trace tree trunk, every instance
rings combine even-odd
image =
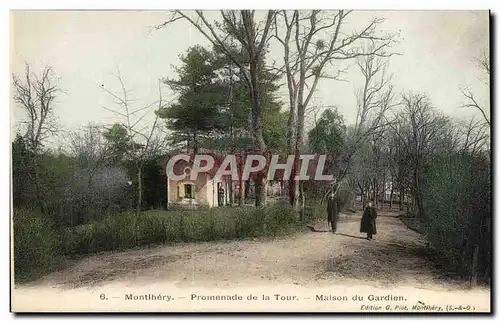
[[[234,195],[233,182],[234,181],[230,180],[228,182],[228,188],[229,200],[229,204],[232,208],[234,201]]]
[[[289,154],[294,154],[294,162],[290,176],[288,179],[288,187],[289,201],[293,208],[293,209],[298,210],[299,188],[299,183],[294,179],[298,172],[299,156],[296,150],[297,141],[297,137],[296,126],[297,125],[295,112],[296,114],[294,103],[291,108],[289,120],[289,124],[288,135],[290,136],[288,140],[288,150]]]
[[[91,169],[89,169],[88,177],[87,182],[87,186],[85,199],[86,214],[84,214],[84,217],[88,217],[82,219],[82,223],[89,219],[90,219],[91,211],[92,206],[94,202],[93,198],[92,189],[92,183],[93,173]]]
[[[295,170],[292,174],[293,196],[293,201],[292,205],[295,210],[299,210],[299,200],[298,200],[300,193],[300,182],[294,180],[295,175],[299,173],[299,157],[303,147],[304,127],[305,108],[304,101],[304,88],[306,84],[306,71],[304,61],[304,53],[300,53],[299,56],[300,63],[300,67],[297,95],[295,100],[295,95],[291,95],[290,98],[293,98],[293,101],[296,105],[297,112],[296,121],[295,144],[294,148],[295,152],[294,166]],[[289,82],[289,89],[291,84]]]
[[[404,190],[400,185],[399,196],[399,210],[402,211],[403,211],[404,199]]]
[[[477,245],[475,245],[473,250],[472,263],[470,278],[470,285],[471,287],[475,287],[477,285],[478,271],[479,251],[479,246]]]
[[[41,213],[44,214],[48,213],[47,212],[47,206],[46,201],[44,197],[44,192],[41,181],[40,176],[39,159],[39,155],[35,152],[33,156],[33,169],[34,173],[35,183],[37,198]]]
[[[414,173],[415,190],[414,199],[419,217],[423,219],[427,219],[425,212],[421,195],[420,178],[418,169],[416,169]]]
[[[300,182],[300,195],[301,199],[300,210],[300,222],[303,222],[304,218],[305,208],[305,199],[304,186],[303,182]]]
[[[245,186],[245,181],[240,178],[239,184],[240,184],[239,204],[239,206],[243,206],[245,203],[246,190],[247,190]]]
[[[164,208],[165,210],[169,210],[169,189],[170,189],[169,185],[169,181],[167,178],[165,185],[165,203]]]
[[[390,195],[389,206],[389,210],[392,210],[393,200],[394,186],[392,180],[391,181],[391,188]]]
[[[137,176],[138,184],[137,203],[136,212],[137,214],[141,211],[142,207],[142,188],[143,190],[142,183],[142,166],[140,165],[138,166],[137,167]]]
[[[244,195],[244,200],[246,201],[248,198],[249,188],[247,187],[250,187],[250,180],[247,180],[243,183],[245,184]]]
[[[298,94],[297,115],[297,123],[295,149],[294,167],[294,171],[292,171],[293,199],[292,205],[295,210],[299,210],[300,206],[299,200],[300,192],[300,181],[295,180],[295,176],[300,173],[300,155],[303,147],[304,127],[305,107],[302,102],[303,98],[303,86],[300,86]]]
[[[289,187],[289,193],[290,203],[295,210],[299,210],[300,182],[294,179],[299,172],[299,154],[295,150],[294,164],[291,171],[290,176],[288,183]]]
[[[352,199],[352,203],[351,207],[353,211],[355,211],[356,199],[356,195],[353,189],[352,196],[353,196]]]
[[[254,133],[255,146],[256,146],[259,152],[263,153],[266,149],[266,145],[263,137],[261,115],[261,106],[258,88],[259,85],[257,75],[257,63],[253,58],[250,63],[250,71],[252,86],[252,99],[253,103],[252,114],[252,125]]]
[[[289,115],[287,127],[288,127],[287,132],[287,146],[288,154],[290,154],[294,153],[295,149],[296,141],[296,112],[295,101],[293,101],[290,105],[290,113]]]
[[[258,153],[266,153],[266,145],[263,137],[261,117],[261,105],[258,88],[259,84],[258,79],[258,74],[257,57],[250,57],[250,69],[251,89],[253,106],[252,111],[252,124],[254,136],[254,145]],[[258,177],[255,181],[255,207],[261,207],[265,206],[267,201],[266,194],[266,179]]]
[[[361,201],[361,206],[362,210],[364,208],[365,198],[365,193],[363,188],[361,184],[358,183],[359,189],[360,187]]]
[[[198,137],[197,132],[195,129],[193,136],[193,153],[196,154],[198,153]]]
[[[263,177],[259,176],[254,180],[255,186],[254,184],[255,194],[255,206],[258,208],[264,207],[267,203],[267,192],[266,194],[267,188],[267,180]]]
[[[385,205],[386,197],[386,180],[385,173],[383,177],[382,190],[382,202],[381,209],[383,209]]]
[[[405,201],[407,211],[411,211],[413,212],[415,217],[419,216],[415,210],[415,199],[414,195],[410,192],[405,195],[406,200]],[[411,197],[411,201],[410,203],[410,199]]]
[[[188,153],[189,155],[191,148],[191,133],[188,132],[187,134],[186,145],[186,153]]]

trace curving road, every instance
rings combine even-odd
[[[458,310],[490,310],[490,294],[488,289],[469,289],[445,276],[442,271],[437,270],[421,236],[408,228],[395,216],[387,213],[380,213],[377,223],[378,233],[372,241],[365,240],[359,232],[359,215],[346,216],[340,223],[336,234],[329,232],[308,232],[273,240],[263,240],[216,242],[153,247],[113,253],[104,253],[90,256],[73,263],[69,269],[53,273],[35,283],[16,288],[13,292],[14,310],[83,310],[144,310],[148,311],[167,310],[190,310],[325,311],[376,311],[387,303],[388,295],[404,298],[405,305],[399,306],[412,308],[417,302],[451,308],[455,305],[464,305]],[[213,294],[238,292],[246,296],[251,291],[260,299],[248,302],[238,300],[229,306],[225,303],[200,297],[191,300],[191,295],[206,296]],[[131,294],[166,294],[174,299],[176,294],[178,299],[161,305],[156,300],[138,301],[125,298]],[[368,294],[385,298],[379,301],[375,299],[364,304],[351,298],[357,294],[363,294],[366,302]],[[268,291],[272,293],[269,300],[259,298]],[[316,230],[326,230],[326,226],[316,226]],[[392,311],[399,304],[390,302]],[[273,301],[274,294],[282,294],[283,300],[278,296]],[[106,300],[99,299],[99,294],[105,294]],[[431,305],[423,309],[435,310]],[[80,301],[71,299],[80,297]]]

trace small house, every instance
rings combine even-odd
[[[214,157],[214,166],[210,170],[203,172],[199,172],[195,178],[191,178],[191,172],[193,167],[194,155],[190,155],[190,161],[182,160],[177,161],[174,166],[173,172],[176,176],[184,174],[183,178],[179,180],[174,180],[166,175],[166,166],[168,157],[162,161],[162,167],[164,171],[165,182],[167,185],[167,193],[168,205],[197,206],[217,207],[229,204],[230,197],[229,195],[231,190],[235,197],[242,193],[251,198],[254,197],[254,188],[253,177],[267,174],[269,163],[267,163],[265,168],[259,173],[251,173],[249,181],[245,182],[231,181],[230,176],[225,176],[215,179],[215,175],[219,169],[225,157],[211,153],[202,153]],[[281,197],[285,195],[283,180],[284,169],[278,169],[275,173],[275,177],[268,181],[267,191],[267,195],[271,197]],[[317,159],[315,158],[310,162],[306,173],[314,177],[317,165]],[[239,175],[241,175],[244,162],[242,156],[238,158]],[[280,163],[286,162],[285,158],[280,158]],[[301,163],[299,160],[299,167]]]
[[[167,197],[169,205],[201,206],[214,207],[223,206],[228,198],[226,178],[214,179],[215,174],[218,168],[216,165],[209,171],[203,172],[199,172],[195,178],[191,178],[191,173],[193,166],[193,162],[194,156],[190,161],[180,160],[175,163],[173,171],[174,175],[180,175],[185,174],[184,178],[180,180],[169,179],[164,172],[164,176],[167,186]],[[163,166],[165,172],[166,161]],[[213,155],[216,160],[217,156]]]

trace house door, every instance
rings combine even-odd
[[[195,185],[193,184],[184,184],[184,198],[189,199],[196,199],[195,194]]]
[[[225,193],[223,186],[221,182],[220,182],[216,185],[218,186],[217,191],[217,195],[218,205],[219,207],[224,205]]]

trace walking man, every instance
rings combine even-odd
[[[339,205],[338,200],[335,196],[333,189],[329,196],[328,201],[327,208],[328,222],[331,227],[333,233],[335,233],[337,229],[337,223],[339,215]]]
[[[362,216],[361,223],[360,232],[363,233],[367,233],[367,238],[368,240],[372,240],[377,231],[376,230],[376,223],[377,213],[376,208],[373,207],[373,205],[372,201],[369,201],[366,207]]]

